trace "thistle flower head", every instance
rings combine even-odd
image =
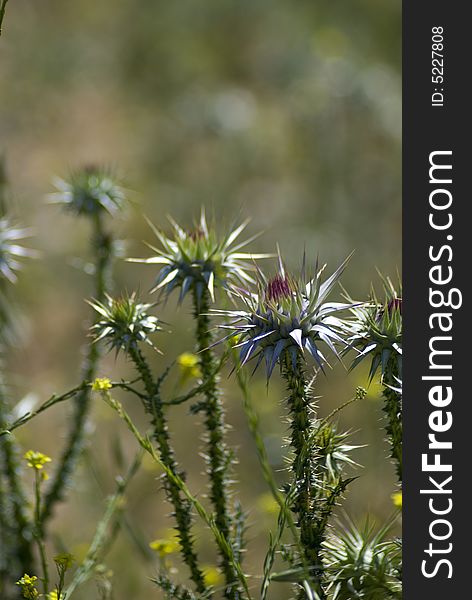
[[[122,209],[125,201],[125,194],[123,189],[118,183],[110,170],[99,166],[89,165],[79,170],[72,172],[67,179],[58,179],[54,182],[58,191],[52,195],[54,201],[65,205],[67,209],[77,214],[92,217],[105,212],[113,214]]]
[[[239,242],[239,238],[247,225],[247,221],[223,235],[219,235],[215,226],[208,224],[203,210],[200,219],[191,230],[187,231],[170,218],[173,232],[169,237],[150,224],[160,244],[159,248],[150,246],[155,255],[147,259],[130,259],[130,261],[161,265],[152,292],[160,290],[167,296],[175,289],[180,289],[179,304],[189,291],[195,292],[199,304],[206,290],[214,302],[216,288],[228,290],[231,284],[247,284],[255,281],[247,272],[255,270],[251,260],[269,256],[264,254],[252,254],[241,251],[258,236]]]
[[[363,305],[356,306],[351,309],[353,317],[349,324],[351,334],[349,338],[351,345],[359,351],[350,368],[354,368],[367,357],[371,357],[371,363],[369,375],[371,381],[375,374],[380,368],[382,377],[386,374],[387,370],[393,368],[395,376],[401,377],[402,373],[402,303],[401,290],[397,292],[389,278],[383,278],[385,297],[381,302],[372,290],[369,302]]]
[[[138,303],[135,293],[117,298],[113,298],[107,295],[106,301],[102,303],[97,301],[89,303],[99,315],[99,319],[91,328],[95,341],[105,340],[111,349],[115,349],[117,353],[121,350],[128,351],[136,348],[140,342],[144,342],[156,349],[148,336],[161,330],[158,318],[147,313],[153,304]]]
[[[233,347],[240,348],[240,363],[244,364],[253,358],[257,361],[255,371],[264,359],[269,379],[276,364],[286,357],[290,359],[292,368],[296,371],[298,360],[309,354],[321,369],[327,361],[321,350],[320,346],[324,344],[338,357],[338,351],[335,344],[347,345],[340,335],[344,324],[337,315],[340,311],[350,308],[352,304],[326,302],[327,297],[339,279],[347,264],[347,258],[330,277],[323,281],[322,276],[323,269],[316,268],[314,276],[307,279],[304,266],[299,278],[293,277],[287,273],[282,261],[279,256],[279,273],[270,280],[258,269],[257,293],[235,288],[234,292],[244,306],[244,310],[226,311],[222,310],[212,311],[218,315],[230,319],[229,324],[220,326],[231,331],[225,339],[238,336],[238,343]]]
[[[373,600],[385,600],[385,598],[401,598],[402,587],[401,580],[401,547],[395,540],[387,542],[386,537],[391,525],[391,523],[376,532],[368,523],[361,531],[351,523],[349,529],[342,528],[343,532],[333,537],[325,543],[325,554],[327,566],[327,572],[330,578],[329,591],[333,600],[350,600],[354,598],[369,598]]]
[[[13,225],[7,217],[0,218],[0,279],[3,278],[14,284],[17,279],[16,273],[21,267],[21,259],[35,256],[34,252],[21,246],[21,241],[30,235],[29,230]]]
[[[359,466],[350,456],[353,451],[362,447],[348,443],[351,433],[338,431],[337,426],[328,420],[315,420],[311,442],[317,455],[317,459],[325,474],[332,480],[341,477],[342,472],[347,465],[354,467]]]

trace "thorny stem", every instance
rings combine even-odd
[[[282,364],[282,373],[287,383],[289,393],[288,401],[291,423],[291,443],[294,453],[292,468],[297,492],[296,499],[292,508],[297,516],[301,543],[307,563],[312,567],[313,584],[320,600],[325,600],[326,596],[321,581],[323,574],[322,555],[323,528],[318,527],[317,517],[316,494],[316,459],[315,452],[312,446],[313,418],[310,412],[310,402],[302,360],[298,360],[296,365],[292,365],[291,358],[286,352]],[[305,597],[302,591],[301,598]]]
[[[384,401],[383,409],[386,416],[387,422],[385,428],[391,449],[391,457],[395,462],[396,470],[399,482],[402,483],[402,416],[401,395],[391,387],[398,386],[396,367],[390,364],[387,369],[382,379],[383,389],[382,393]]]
[[[162,402],[159,396],[157,387],[148,364],[139,348],[131,346],[129,350],[129,354],[141,377],[148,396],[144,402],[146,411],[151,414],[153,429],[153,437],[158,446],[162,462],[170,471],[184,478],[183,474],[178,472],[177,463],[170,442],[167,422]],[[204,593],[206,589],[203,574],[198,565],[198,559],[194,547],[194,541],[191,531],[192,519],[190,502],[181,495],[179,488],[171,478],[165,476],[164,483],[165,492],[174,509],[174,514],[179,534],[182,557],[190,571],[192,579],[199,593]]]
[[[229,496],[228,481],[228,471],[231,461],[225,441],[225,422],[224,407],[218,389],[217,362],[211,348],[212,338],[210,330],[209,309],[209,293],[206,289],[199,297],[195,289],[194,294],[194,316],[196,323],[196,339],[202,380],[205,382],[203,410],[205,415],[205,425],[207,432],[207,451],[208,473],[210,480],[210,498],[215,511],[215,523],[229,544],[231,544],[230,534],[232,526],[232,519],[229,513],[227,504]],[[236,600],[240,595],[236,585],[237,577],[226,555],[221,552],[221,564],[226,580],[225,598]]]
[[[0,450],[3,455],[3,465],[5,479],[8,483],[9,492],[8,497],[12,507],[15,525],[16,549],[15,553],[20,566],[20,570],[24,573],[28,573],[32,571],[33,559],[33,554],[30,542],[31,538],[31,524],[29,520],[27,510],[28,502],[20,478],[20,464],[18,458],[18,451],[13,437],[7,436],[0,440]],[[5,425],[3,414],[5,407],[3,396],[3,391],[0,385],[0,429]]]
[[[64,490],[71,476],[77,462],[83,442],[85,424],[88,415],[91,396],[91,387],[86,387],[74,398],[74,412],[65,448],[59,461],[51,483],[44,499],[41,522],[43,526],[51,518],[56,503],[61,500],[64,494]],[[111,273],[111,265],[113,253],[113,243],[110,235],[105,232],[101,215],[97,213],[94,223],[94,238],[93,242],[96,256],[95,279],[95,295],[97,301],[103,301],[107,289],[110,283]],[[82,370],[82,380],[91,381],[95,380],[100,354],[99,346],[95,343],[90,343],[87,351]]]
[[[12,507],[15,526],[16,546],[15,557],[19,564],[19,567],[23,573],[32,572],[33,556],[30,540],[31,540],[31,524],[27,512],[28,503],[26,497],[19,475],[20,465],[18,458],[19,453],[16,447],[15,439],[11,436],[6,436],[0,439],[0,451],[3,456],[2,466],[4,471],[1,474],[5,479],[8,484],[8,500]],[[5,416],[6,410],[3,385],[0,381],[0,429],[2,429],[7,425]]]

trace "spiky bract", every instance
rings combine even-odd
[[[155,348],[148,336],[162,329],[157,317],[147,313],[153,304],[138,303],[135,293],[117,298],[113,298],[107,295],[105,302],[90,302],[91,306],[97,311],[101,318],[93,325],[91,329],[96,341],[105,340],[109,347],[117,352],[121,350],[128,352],[136,348],[139,342],[144,342]]]
[[[350,523],[350,528],[332,536],[330,540],[325,543],[325,555],[329,585],[330,597],[334,600],[373,600],[402,599],[401,569],[401,542],[396,540],[386,540],[386,536],[390,528],[390,524],[376,532],[367,524],[362,531]]]
[[[167,296],[175,289],[180,289],[179,302],[181,302],[189,291],[194,291],[199,303],[205,290],[209,292],[211,299],[215,300],[215,289],[227,289],[233,284],[246,284],[254,281],[249,272],[254,270],[253,260],[270,256],[265,254],[254,254],[240,251],[258,236],[242,241],[237,240],[249,222],[247,221],[223,235],[218,233],[214,224],[208,224],[204,211],[202,211],[200,219],[189,232],[169,218],[172,228],[172,235],[168,236],[150,224],[161,245],[160,249],[151,245],[149,246],[156,254],[148,259],[129,259],[134,262],[162,265],[157,276],[152,292],[160,290]]]
[[[279,273],[270,280],[258,269],[257,293],[235,288],[234,293],[245,307],[245,310],[217,310],[212,312],[218,315],[230,319],[230,323],[220,327],[232,330],[226,339],[238,336],[238,343],[234,346],[240,349],[240,361],[242,365],[254,358],[256,362],[256,370],[264,358],[269,379],[276,364],[280,362],[285,353],[289,355],[294,371],[299,356],[311,355],[318,367],[322,369],[327,361],[320,348],[320,343],[324,343],[337,357],[339,353],[336,344],[347,345],[341,335],[344,328],[343,321],[337,316],[339,312],[352,307],[352,303],[324,302],[346,268],[347,258],[330,277],[323,281],[322,276],[323,269],[316,268],[314,277],[306,278],[304,266],[298,279],[290,276],[279,257]]]
[[[51,195],[54,201],[65,205],[67,209],[81,216],[95,216],[105,212],[113,214],[122,209],[125,202],[125,194],[123,189],[117,182],[111,170],[100,166],[90,165],[71,173],[67,179],[56,179],[55,184],[58,191]]]
[[[382,377],[386,374],[387,369],[393,369],[394,374],[401,378],[402,374],[402,306],[401,289],[397,293],[390,279],[383,278],[385,297],[382,302],[378,300],[374,290],[372,291],[369,302],[352,308],[353,319],[349,323],[351,334],[349,338],[350,344],[360,352],[352,362],[351,368],[354,368],[367,357],[371,358],[369,377],[371,381],[376,373],[380,368]]]
[[[7,217],[0,218],[0,277],[5,279],[12,283],[17,282],[17,277],[16,273],[21,267],[21,259],[27,257],[32,257],[36,254],[31,250],[24,248],[21,244],[21,240],[30,236],[29,230],[13,225]]]

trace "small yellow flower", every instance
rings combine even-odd
[[[39,597],[39,593],[36,587],[36,582],[38,578],[35,576],[30,576],[27,574],[25,574],[15,583],[21,587],[22,595],[26,600],[33,600]]]
[[[193,378],[199,378],[201,375],[199,364],[199,359],[197,355],[187,352],[183,352],[177,359],[177,363],[179,367],[181,374],[182,380],[186,381]]]
[[[106,391],[112,388],[112,386],[111,382],[109,378],[96,378],[92,385],[92,390],[95,391]]]
[[[34,469],[39,471],[43,468],[45,464],[51,462],[51,458],[43,453],[31,450],[30,450],[25,453],[24,458],[27,462],[28,466]]]
[[[396,492],[391,495],[392,503],[393,501],[394,506],[401,509],[402,507],[402,491],[398,491],[400,492]]]
[[[61,569],[65,571],[67,570],[73,565],[74,559],[73,555],[69,553],[63,553],[57,555],[53,557],[53,559],[58,569]]]
[[[177,532],[173,529],[169,529],[164,537],[156,539],[149,543],[149,547],[153,550],[159,555],[161,559],[170,554],[178,552],[180,548],[179,540],[177,536]]]
[[[64,595],[62,593],[59,597],[57,590],[54,590],[48,594],[48,600],[62,600],[64,599]]]
[[[273,514],[278,514],[279,510],[279,506],[277,502],[271,493],[267,492],[260,495],[257,500],[257,505],[261,512],[272,515]]]
[[[224,578],[222,574],[219,569],[213,566],[204,566],[203,569],[204,581],[206,586],[216,587],[224,583]]]

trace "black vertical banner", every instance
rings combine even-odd
[[[472,205],[471,181],[472,175],[470,78],[470,26],[466,1],[403,2],[403,106],[404,305],[404,455],[405,469],[404,492],[404,598],[408,600],[456,598],[469,598],[472,569],[469,539],[472,534],[472,327],[466,318],[470,305],[470,288],[465,279],[471,279]]]

